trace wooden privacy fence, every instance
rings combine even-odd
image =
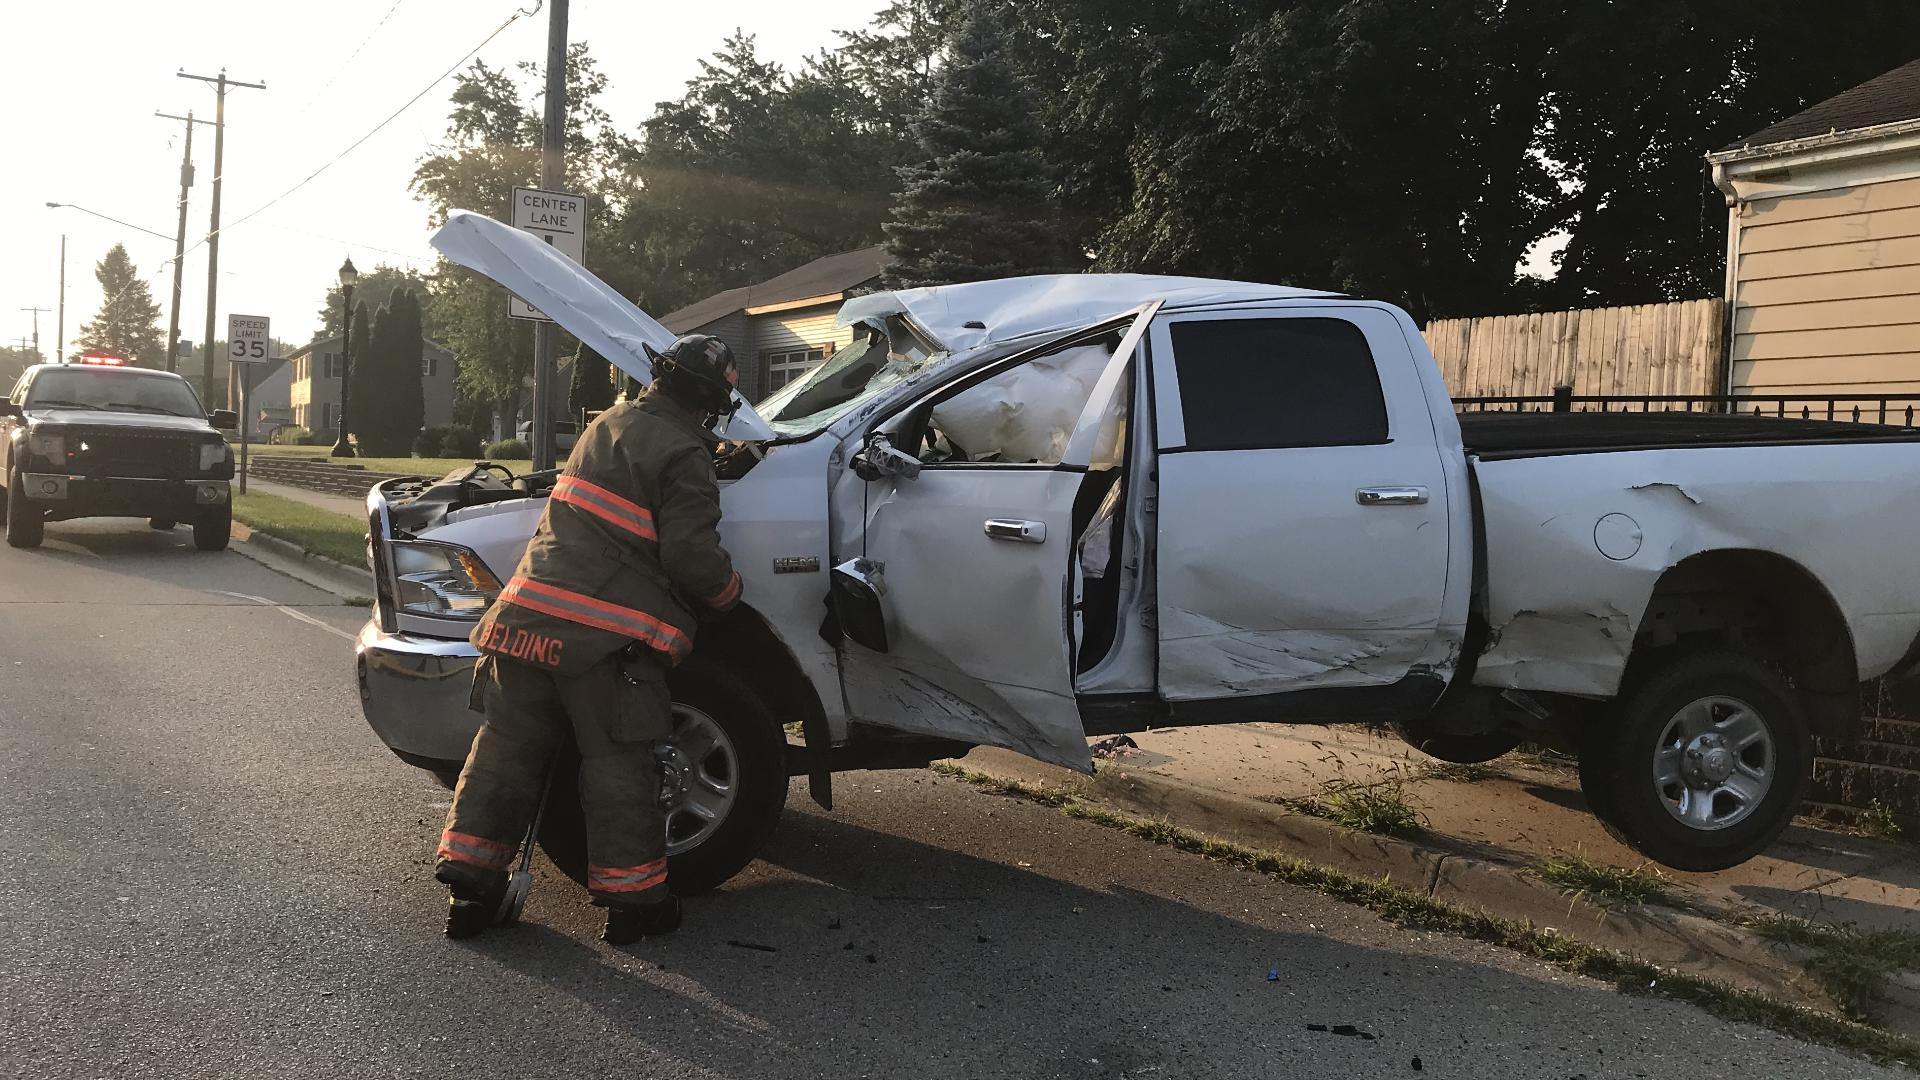
[[[1581,395],[1710,394],[1718,392],[1724,355],[1725,301],[1714,298],[1660,304],[1432,321],[1423,332],[1454,397],[1550,394],[1556,386],[1570,385]]]

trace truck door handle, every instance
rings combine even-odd
[[[1355,494],[1356,502],[1362,506],[1398,506],[1425,505],[1429,500],[1427,488],[1418,486],[1384,486],[1358,489]]]
[[[984,533],[992,539],[1021,543],[1042,544],[1046,541],[1046,527],[1044,522],[1031,521],[1015,519],[990,519],[984,522]]]

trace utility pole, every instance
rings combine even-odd
[[[215,152],[214,173],[212,184],[210,227],[208,237],[209,256],[206,325],[202,351],[205,358],[203,377],[203,397],[210,405],[214,401],[212,344],[216,335],[217,285],[223,160],[224,100],[229,87],[265,89],[265,84],[229,80],[223,70],[216,76],[210,77],[177,72],[179,77],[216,84]]]
[[[37,307],[23,307],[19,310],[33,313],[33,323],[32,346],[34,352],[41,362],[44,362],[44,355],[40,353],[40,342],[38,324],[38,314],[46,312],[50,309],[41,308]]]
[[[62,233],[59,278],[58,324],[57,351],[58,355],[56,362],[64,363],[66,359],[64,352],[64,312],[66,256],[66,235]]]
[[[182,300],[182,281],[188,211],[189,190],[193,183],[194,173],[191,156],[194,125],[211,123],[195,119],[190,109],[184,117],[155,111],[156,116],[185,122],[185,140],[180,171],[180,189],[170,312],[169,321],[166,370],[171,373],[176,371],[179,339],[179,325]]]
[[[567,110],[565,78],[568,18],[568,0],[550,0],[549,36],[547,54],[543,149],[541,164],[541,187],[548,191],[560,190],[565,186],[563,155],[564,127]],[[553,468],[553,425],[550,406],[557,340],[555,323],[544,320],[535,325],[532,464],[535,471]]]

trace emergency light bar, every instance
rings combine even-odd
[[[80,364],[111,366],[125,366],[127,359],[109,354],[90,354],[82,354],[79,360]]]

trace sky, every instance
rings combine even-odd
[[[114,243],[123,242],[167,319],[184,123],[155,117],[154,111],[213,118],[213,86],[177,77],[177,70],[267,84],[265,90],[233,89],[228,93],[216,339],[231,313],[268,316],[276,339],[304,344],[318,327],[317,309],[344,258],[364,272],[381,263],[429,268],[427,208],[407,190],[412,169],[443,135],[453,79],[433,82],[532,0],[335,0],[321,5],[255,0],[68,0],[52,4],[8,4],[9,54],[3,79],[15,149],[0,176],[0,252],[0,344],[15,346],[33,333],[36,306],[43,353],[55,352],[61,236],[66,235],[65,336],[69,345],[102,302],[94,266]],[[702,4],[642,4],[629,0],[575,0],[570,6],[570,41],[588,43],[611,85],[601,102],[623,128],[638,129],[657,101],[677,98],[704,59],[737,27],[756,35],[763,56],[788,66],[837,41],[834,30],[864,27],[885,0],[731,0]],[[197,125],[181,311],[181,338],[199,343],[206,325],[207,231],[213,169],[212,127]],[[544,59],[549,11],[513,21],[475,55],[495,68]],[[430,84],[419,101],[346,156],[341,153]],[[155,237],[69,208],[48,209],[48,201],[73,204],[164,235]],[[332,160],[318,179],[300,182]]]

